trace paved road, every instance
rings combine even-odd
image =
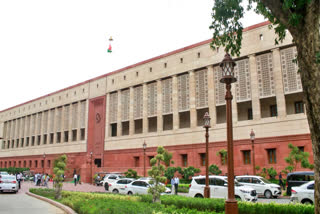
[[[1,193],[0,198],[0,214],[64,214],[64,211],[48,203],[30,196],[26,195],[26,194],[21,192],[21,193],[16,194],[12,193]]]

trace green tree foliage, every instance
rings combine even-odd
[[[61,195],[63,183],[62,183],[64,178],[63,177],[64,174],[66,169],[67,161],[67,156],[65,155],[63,155],[58,158],[54,160],[54,166],[53,171],[55,176],[53,180],[54,181],[55,195],[55,199],[61,199]]]
[[[125,177],[130,178],[136,178],[134,179],[138,178],[137,171],[136,171],[132,169],[128,169],[128,171],[124,173],[125,175]]]
[[[217,165],[213,164],[209,166],[209,173],[215,175],[220,175],[222,172]]]
[[[270,21],[270,27],[274,27],[275,32],[277,36],[275,39],[276,44],[283,41],[286,35],[286,30],[288,30],[293,38],[293,42],[297,49],[297,61],[299,65],[304,97],[304,102],[306,106],[307,115],[313,147],[313,151],[315,176],[315,213],[320,213],[320,133],[320,88],[319,84],[320,68],[320,11],[320,0],[283,0],[279,1],[273,0],[249,0],[247,10],[253,9],[256,13],[260,14]],[[223,46],[226,52],[239,56],[241,51],[242,33],[243,27],[240,21],[243,18],[245,9],[242,0],[215,0],[212,10],[212,23],[209,28],[213,30],[213,36],[211,44],[212,49]]]
[[[157,155],[153,158],[150,161],[150,165],[152,166],[151,170],[148,171],[148,175],[153,179],[150,182],[151,185],[148,190],[149,193],[152,194],[153,200],[153,202],[160,202],[160,194],[165,191],[165,186],[160,184],[160,183],[164,183],[166,181],[166,177],[163,176],[163,175],[165,171],[165,166],[160,163],[163,162],[164,162],[164,157],[165,149],[161,146],[157,148]]]
[[[276,175],[277,175],[277,171],[272,167],[270,168],[267,169],[268,176],[269,174],[270,179],[275,179]]]
[[[216,154],[216,155],[220,157],[221,157],[222,165],[225,165],[227,161],[227,151],[224,149],[219,150]]]
[[[291,150],[288,156],[289,157],[285,157],[285,161],[289,164],[289,166],[285,168],[290,172],[295,171],[299,163],[302,168],[306,168],[313,169],[313,164],[310,164],[309,159],[308,161],[309,155],[309,154],[310,153],[301,151],[299,148],[290,143],[287,147]]]
[[[183,168],[180,167],[177,167],[177,171],[181,174],[184,179],[188,179],[193,176],[197,173],[200,173],[201,170],[198,168],[192,167],[194,166],[190,166],[186,168],[181,169]]]
[[[165,151],[163,155],[164,157],[164,161],[163,161],[168,168],[170,165],[170,164],[174,164],[174,161],[170,160],[172,159],[172,153],[168,152],[165,148]]]
[[[164,175],[167,179],[171,180],[171,178],[173,178],[175,173],[177,172],[177,168],[175,167],[167,167],[166,171],[165,171]]]

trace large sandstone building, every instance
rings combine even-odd
[[[68,160],[69,175],[75,170],[80,171],[82,179],[88,181],[92,173],[99,171],[124,172],[130,167],[142,175],[144,162],[143,143],[147,144],[146,154],[147,168],[150,168],[149,159],[156,155],[156,146],[164,146],[173,154],[174,166],[190,166],[199,167],[205,174],[205,132],[202,126],[205,112],[209,112],[211,119],[209,156],[210,164],[217,164],[226,173],[226,166],[217,152],[226,148],[226,130],[225,85],[219,82],[221,75],[219,65],[225,54],[221,48],[214,51],[209,47],[210,39],[124,68],[18,105],[0,112],[0,156],[0,167],[28,167],[37,172],[45,171],[52,174],[53,159],[62,154],[67,154]],[[292,143],[302,150],[310,152],[312,161],[311,139],[302,96],[302,87],[297,65],[291,61],[295,58],[296,50],[292,43],[292,38],[289,34],[283,43],[274,45],[274,30],[268,28],[268,23],[264,22],[244,29],[241,56],[234,58],[237,64],[235,70],[238,81],[232,85],[233,99],[232,103],[234,134],[234,143],[235,175],[253,173],[252,160],[252,148],[249,133],[253,129],[256,135],[255,144],[255,164],[261,167],[274,167],[278,172],[287,166],[283,158],[289,154],[288,144]]]

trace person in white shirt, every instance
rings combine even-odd
[[[175,176],[174,180],[175,192],[176,196],[178,192],[179,178],[176,176]]]
[[[74,178],[73,176],[74,180],[74,184],[76,187],[77,181],[77,174],[74,174]]]

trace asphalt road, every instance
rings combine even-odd
[[[24,192],[20,191],[20,192],[16,194],[12,193],[0,193],[0,214],[63,214],[66,213],[62,210],[48,203],[30,196],[26,195]]]

